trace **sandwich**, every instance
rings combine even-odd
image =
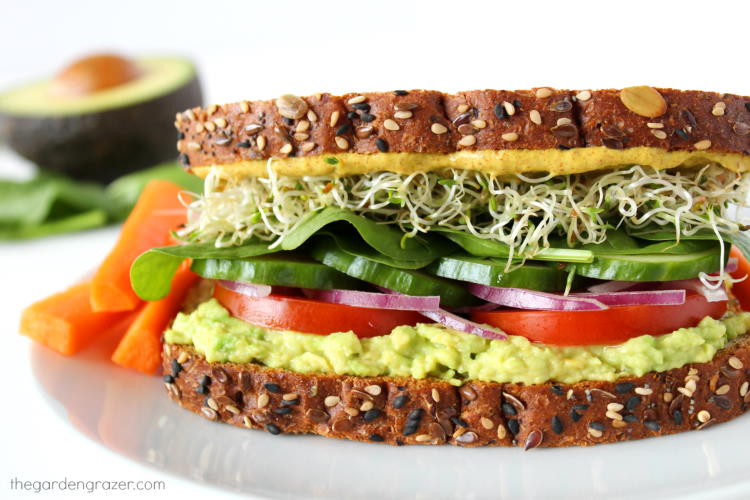
[[[163,378],[169,396],[184,408],[214,421],[281,434],[303,433],[396,445],[435,444],[551,447],[600,444],[703,429],[743,414],[749,402],[750,316],[733,292],[743,285],[736,267],[750,252],[740,214],[750,186],[750,98],[733,95],[638,86],[617,90],[560,90],[545,87],[518,91],[482,90],[451,94],[421,90],[301,97],[287,94],[269,101],[246,101],[191,109],[176,115],[180,160],[187,170],[205,179],[204,192],[185,202],[188,222],[174,234],[180,244],[152,249],[137,259],[131,270],[132,288],[145,300],[159,299],[169,291],[171,277],[186,258],[200,279],[163,337]]]

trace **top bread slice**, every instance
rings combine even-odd
[[[714,162],[734,171],[750,171],[750,98],[737,95],[645,87],[591,91],[560,90],[543,87],[529,90],[477,90],[451,94],[422,90],[336,95],[324,94],[301,98],[287,95],[275,100],[242,102],[191,109],[177,115],[178,147],[182,164],[204,177],[210,167],[219,166],[238,175],[265,175],[267,159],[277,158],[281,175],[346,175],[379,170],[408,171],[416,166],[426,170],[449,167],[507,173],[550,170],[559,173],[581,172],[634,163],[650,164],[656,168],[699,165]]]

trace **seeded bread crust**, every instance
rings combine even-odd
[[[706,428],[735,418],[746,411],[750,402],[750,336],[746,335],[718,353],[711,362],[694,364],[664,372],[620,379],[615,382],[592,381],[569,385],[557,384],[522,385],[471,381],[458,388],[440,380],[384,377],[360,377],[320,374],[301,374],[285,370],[269,369],[256,364],[210,363],[190,347],[164,344],[163,365],[165,384],[170,397],[184,408],[202,415],[209,420],[277,433],[310,433],[330,437],[395,445],[414,444],[450,444],[462,446],[519,446],[529,449],[537,447],[583,446],[644,438]]]
[[[458,151],[567,149],[602,146],[612,149],[654,147],[669,151],[687,151],[704,150],[719,153],[750,155],[750,97],[709,92],[657,89],[666,104],[665,112],[655,117],[642,116],[625,106],[618,90],[579,91],[536,88],[516,91],[479,90],[448,94],[435,91],[417,90],[342,95],[319,94],[302,98],[291,97],[290,106],[280,108],[276,101],[248,101],[192,109],[178,114],[175,124],[179,131],[178,148],[181,160],[186,167],[233,164],[243,161],[290,157],[311,157],[345,152],[367,154],[386,152],[422,153],[453,153]]]

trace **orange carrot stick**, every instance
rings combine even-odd
[[[124,223],[117,243],[94,275],[91,285],[91,306],[94,311],[124,311],[133,310],[140,304],[140,300],[131,288],[129,272],[133,261],[142,253],[151,248],[169,244],[170,232],[186,221],[185,210],[178,198],[181,187],[166,181],[155,180],[147,184],[133,210]]]
[[[104,335],[109,331],[120,326],[121,321],[129,316],[129,312],[93,312],[90,303],[90,281],[75,285],[67,290],[41,300],[27,307],[21,315],[20,332],[56,351],[66,355],[71,355],[85,348],[97,337]]]
[[[129,328],[112,356],[112,360],[119,365],[137,370],[144,373],[153,374],[160,364],[161,346],[161,335],[179,310],[189,289],[195,283],[197,276],[189,270],[189,262],[185,262],[178,270],[172,282],[171,290],[168,296],[160,300],[146,303],[144,307],[138,312],[136,318]]]

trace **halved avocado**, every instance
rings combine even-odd
[[[116,67],[103,65],[98,69],[102,85],[85,88],[60,86],[61,78],[70,78],[64,71],[55,78],[28,85],[0,94],[0,132],[9,146],[41,167],[63,173],[75,178],[108,182],[123,174],[175,158],[175,134],[173,124],[176,112],[202,104],[201,88],[194,66],[188,60],[166,57],[148,57],[131,61],[135,71],[121,72],[122,83],[112,82]],[[80,62],[90,61],[97,58],[118,56],[95,56]]]

